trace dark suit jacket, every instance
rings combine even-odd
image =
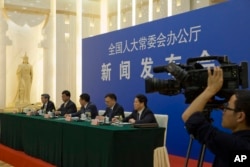
[[[124,110],[122,106],[117,103],[116,103],[113,108],[111,115],[111,117],[109,117],[110,122],[111,120],[114,116],[120,116],[121,114],[122,118],[126,117],[124,115]],[[104,114],[102,115],[105,116],[109,116],[109,112],[112,110],[108,107],[107,107]]]
[[[51,112],[56,109],[55,108],[53,101],[52,103],[52,101],[48,101],[47,105],[45,111],[46,109],[46,113],[48,113],[48,111],[52,111]],[[45,106],[43,103],[43,107],[42,105],[41,110],[43,110]]]
[[[156,119],[153,113],[149,108],[145,108],[142,112],[140,118],[140,120],[137,120],[138,114],[139,113],[135,110],[128,116],[122,120],[124,121],[122,122],[128,122],[130,118],[131,119],[132,118],[136,120],[135,124],[150,123],[157,123]]]
[[[89,102],[86,107],[87,108],[81,107],[81,108],[78,112],[74,113],[71,114],[72,118],[73,117],[77,116],[80,117],[82,113],[89,112],[91,113],[91,119],[95,119],[98,114],[98,111],[96,105],[90,102]]]
[[[64,116],[65,114],[69,114],[77,112],[77,109],[75,103],[70,100],[69,100],[66,106],[64,108],[64,103],[62,104],[58,110],[59,111],[61,111],[61,116]]]

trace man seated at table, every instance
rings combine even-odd
[[[80,114],[85,114],[86,116],[88,115],[92,118],[90,119],[95,119],[98,114],[98,111],[96,105],[94,103],[90,102],[90,98],[89,94],[85,93],[84,93],[80,95],[79,104],[80,102],[81,108],[78,112],[69,114],[65,114],[66,118],[67,116],[72,117],[79,117],[82,115]]]
[[[54,109],[55,111],[55,107],[53,102],[51,101],[50,100],[50,95],[48,94],[42,94],[41,97],[41,101],[43,105],[41,108],[42,111],[46,114],[49,112],[47,111],[51,111],[51,113]]]
[[[142,94],[139,94],[135,96],[134,103],[134,108],[133,112],[130,115],[123,119],[123,122],[128,122],[132,124],[136,124],[151,123],[157,123],[156,119],[153,113],[147,106],[147,98],[146,96]]]
[[[116,116],[124,118],[124,111],[123,107],[119,104],[117,102],[117,98],[115,94],[114,93],[110,93],[105,95],[105,103],[107,107],[106,106],[105,113],[101,116],[97,116],[96,118],[103,121],[104,117],[109,117],[109,121],[112,121],[112,117],[113,118]]]
[[[60,106],[60,108],[56,111],[55,112],[56,115],[64,116],[65,114],[69,114],[77,112],[77,109],[75,103],[72,101],[70,99],[71,94],[70,93],[68,90],[64,90],[62,93],[62,99],[64,103]]]
[[[43,105],[42,106],[40,109],[36,108],[36,106],[31,107],[33,104],[30,105],[31,108],[28,110],[31,110],[27,112],[26,115],[30,116],[31,115],[39,115],[39,111],[41,111],[41,114],[46,114],[50,111],[56,110],[55,109],[55,107],[53,102],[51,101],[50,100],[50,95],[48,94],[42,94],[41,97],[41,101]]]

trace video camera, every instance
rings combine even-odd
[[[228,101],[233,94],[235,89],[242,88],[248,88],[248,62],[243,62],[239,65],[234,63],[230,63],[227,56],[211,56],[207,57],[190,58],[188,59],[186,65],[171,63],[167,64],[169,65],[153,67],[153,72],[156,73],[168,72],[175,78],[165,80],[154,78],[149,78],[145,79],[145,85],[146,93],[158,92],[161,94],[171,96],[176,95],[181,93],[185,95],[186,100],[185,103],[190,104],[207,86],[207,82],[208,74],[207,69],[204,68],[201,63],[202,61],[213,60],[217,60],[221,67],[223,71],[223,81],[224,79],[223,85],[220,91],[215,95]]]

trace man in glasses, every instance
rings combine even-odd
[[[229,167],[233,161],[231,155],[233,155],[234,151],[246,151],[250,152],[250,90],[238,90],[233,94],[225,107],[223,111],[222,124],[223,127],[231,130],[233,134],[229,134],[219,130],[211,125],[211,123],[207,119],[202,112],[210,99],[222,88],[223,82],[223,73],[222,69],[218,67],[214,67],[214,71],[212,75],[210,68],[208,68],[208,84],[206,88],[190,105],[184,112],[182,115],[182,118],[185,124],[187,130],[189,134],[193,135],[201,144],[205,144],[210,151],[215,154],[215,158],[213,163],[213,167]]]

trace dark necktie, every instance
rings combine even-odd
[[[109,118],[111,118],[113,110],[111,109],[110,108],[108,115]]]
[[[85,113],[86,111],[85,107],[83,107],[81,111],[81,113]]]

